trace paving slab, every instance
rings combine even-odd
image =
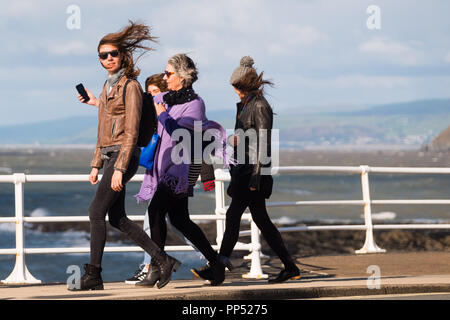
[[[332,297],[441,292],[450,293],[450,252],[415,252],[411,253],[394,253],[306,257],[298,259],[299,266],[302,270],[302,279],[279,284],[268,284],[266,280],[242,279],[239,273],[244,270],[241,264],[237,271],[227,274],[227,278],[221,286],[212,287],[205,281],[197,279],[173,280],[163,289],[151,288],[141,288],[121,282],[105,283],[105,289],[100,291],[68,291],[65,283],[35,285],[0,285],[0,299],[39,300],[173,300],[266,300]],[[277,271],[276,265],[268,260],[268,265],[264,265],[263,270]]]

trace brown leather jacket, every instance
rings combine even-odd
[[[136,150],[136,145],[139,133],[139,127],[142,109],[142,100],[143,92],[141,86],[136,80],[132,80],[128,83],[126,91],[125,106],[123,102],[123,88],[128,78],[123,76],[107,96],[105,84],[99,99],[97,144],[94,157],[91,163],[91,167],[102,168],[103,164],[101,149],[107,147],[116,146],[120,146],[120,150],[114,166],[115,169],[125,172],[129,164],[131,157]]]

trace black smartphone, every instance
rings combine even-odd
[[[83,83],[82,85],[81,83],[77,85],[76,88],[78,92],[83,98],[85,103],[89,101],[90,99],[83,85]]]

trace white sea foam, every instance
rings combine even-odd
[[[284,225],[293,224],[297,222],[297,220],[289,217],[283,216],[279,218],[276,218],[272,219],[273,222],[279,224]]]
[[[295,189],[281,188],[276,191],[283,193],[286,193],[298,196],[311,195],[314,193],[312,192],[307,190]]]
[[[13,223],[0,223],[0,231],[9,232],[15,232],[15,224]]]
[[[406,219],[401,221],[401,223],[420,224],[449,224],[450,222],[448,219],[437,219],[419,218],[415,218],[411,219]]]
[[[34,209],[30,214],[31,217],[41,217],[50,216],[51,214],[49,210],[45,208],[37,207],[39,208]]]
[[[8,174],[12,174],[13,172],[12,168],[6,167],[0,167],[0,173]]]
[[[393,220],[396,218],[397,214],[395,212],[391,212],[387,211],[386,212],[372,213],[372,220]],[[364,214],[363,215],[362,213],[361,218],[364,218]]]

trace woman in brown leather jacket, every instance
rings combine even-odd
[[[292,279],[300,279],[300,272],[286,248],[279,232],[271,221],[266,209],[265,199],[270,198],[273,182],[270,170],[271,131],[273,122],[273,112],[263,93],[264,85],[273,83],[263,79],[263,73],[258,74],[253,67],[253,59],[247,56],[241,59],[240,66],[233,71],[230,82],[241,101],[237,105],[237,110],[235,128],[235,135],[230,137],[229,143],[234,146],[238,164],[230,168],[231,182],[227,191],[232,200],[226,214],[226,227],[219,254],[219,258],[224,257],[229,258],[239,237],[239,228],[242,215],[248,206],[253,220],[261,231],[264,238],[274,252],[278,255],[285,267],[277,277],[269,279],[269,283],[277,283]],[[225,264],[218,263],[211,266],[206,266],[199,270],[193,269],[192,271],[196,276],[210,281],[212,285],[219,285],[225,280]]]
[[[149,254],[160,270],[161,276],[157,285],[159,289],[166,285],[170,280],[172,272],[178,268],[180,262],[169,256],[154,243],[141,227],[127,218],[125,211],[125,185],[138,170],[140,150],[137,146],[142,109],[143,97],[142,89],[136,79],[140,70],[135,68],[133,54],[136,49],[152,50],[141,43],[145,41],[156,41],[150,34],[148,26],[131,22],[130,25],[115,33],[108,34],[101,39],[98,48],[99,61],[109,74],[99,99],[87,90],[90,99],[87,103],[98,107],[98,129],[97,144],[91,165],[92,169],[89,178],[92,185],[100,184],[89,208],[90,227],[91,231],[90,250],[90,263],[84,265],[86,273],[81,279],[80,288],[74,288],[80,290],[103,290],[103,281],[100,274],[102,270],[101,263],[106,240],[106,225],[105,218],[107,213],[110,224],[124,233]],[[102,179],[98,181],[98,173],[102,167],[104,171]],[[125,98],[123,97],[124,85],[128,81]],[[80,101],[85,101],[79,97]]]

